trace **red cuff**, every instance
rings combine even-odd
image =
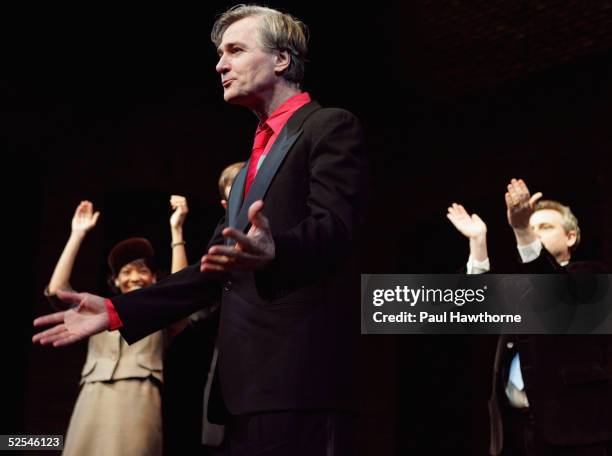
[[[105,304],[106,308],[109,318],[109,332],[120,328],[124,325],[123,324],[111,300],[109,299],[105,299]]]

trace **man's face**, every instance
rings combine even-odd
[[[273,95],[273,89],[279,78],[275,73],[276,56],[261,47],[257,39],[258,34],[257,25],[262,18],[256,16],[245,18],[233,23],[227,28],[222,37],[222,41],[218,48],[219,60],[216,66],[216,71],[220,74],[224,91],[224,100],[230,103],[237,104],[247,107],[252,108]]]
[[[551,209],[542,209],[533,213],[530,219],[530,224],[534,231],[548,251],[556,258],[558,262],[566,261],[570,259],[570,248],[576,241],[576,233],[573,231],[566,232],[563,226],[563,216],[558,211]]]
[[[121,293],[125,293],[154,284],[156,277],[145,263],[141,260],[137,260],[124,265],[120,270],[115,280],[115,284]]]

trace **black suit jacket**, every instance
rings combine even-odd
[[[232,188],[226,217],[218,225],[208,247],[225,242],[220,232],[229,225],[246,232],[248,228],[247,209],[254,200],[263,199],[265,204],[263,212],[269,219],[276,249],[276,259],[264,270],[253,272],[234,272],[224,275],[199,272],[199,263],[190,266],[153,286],[115,298],[113,302],[124,325],[120,330],[127,341],[132,342],[220,298],[222,302],[220,317],[218,343],[219,353],[217,381],[212,390],[218,392],[211,400],[212,414],[224,406],[234,415],[280,410],[327,409],[351,409],[356,406],[352,392],[355,379],[353,370],[359,334],[359,275],[349,260],[357,231],[363,216],[368,182],[365,147],[361,126],[352,114],[341,109],[323,108],[314,101],[299,109],[287,123],[260,168],[246,201],[242,201],[245,171],[238,175]]]
[[[519,335],[515,336],[501,336],[498,343],[494,372],[492,397],[489,404],[491,419],[491,454],[500,454],[503,445],[502,416],[507,404],[504,389],[508,374],[507,369],[514,353],[519,352],[525,388],[538,433],[545,442],[556,445],[584,445],[612,440],[612,335]],[[571,263],[566,267],[560,267],[550,253],[543,249],[539,259],[522,265],[522,273],[562,273],[571,272],[602,273],[606,271],[601,264],[589,262]]]

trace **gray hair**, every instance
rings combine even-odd
[[[581,231],[576,217],[572,212],[569,206],[564,205],[558,201],[552,200],[541,200],[536,203],[535,211],[547,209],[554,210],[560,213],[563,221],[562,226],[566,232],[572,231],[576,231],[576,241],[571,248],[573,251],[578,245],[581,238]]]
[[[307,52],[308,28],[304,23],[292,16],[274,9],[257,5],[242,5],[234,6],[218,17],[213,26],[211,33],[211,39],[217,48],[222,40],[222,36],[230,25],[246,17],[258,16],[262,18],[259,28],[258,41],[266,49],[271,52],[288,52],[290,56],[290,64],[282,76],[288,81],[300,84],[303,79]]]

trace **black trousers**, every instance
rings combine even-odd
[[[532,413],[527,409],[513,409],[508,406],[505,411],[503,417],[504,429],[504,447],[502,453],[503,456],[612,456],[612,442],[601,442],[593,444],[574,446],[560,446],[552,445],[543,441],[541,437],[536,430],[535,423]]]
[[[275,412],[235,417],[226,426],[226,439],[224,443],[224,455],[229,456],[350,456],[356,454],[355,442],[357,435],[357,416],[352,414],[327,411],[291,411],[289,412]]]

